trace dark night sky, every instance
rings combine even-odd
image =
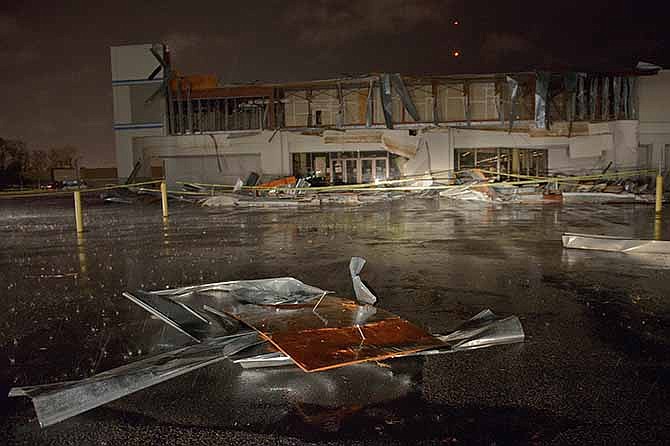
[[[80,148],[85,166],[112,166],[114,162],[109,45],[166,41],[172,49],[174,66],[182,73],[216,73],[222,82],[307,79],[370,71],[390,71],[410,74],[512,71],[546,67],[587,69],[631,67],[638,58],[670,67],[670,14],[660,6],[668,2],[599,0],[551,1],[392,0],[324,1],[315,0],[277,1],[129,1],[119,0],[100,6],[92,2],[24,1],[0,7],[0,80],[4,86],[0,124],[0,137],[24,139],[33,149],[73,143]],[[451,58],[451,51],[457,47],[463,54],[459,59]],[[459,26],[452,26],[453,19],[461,21]]]

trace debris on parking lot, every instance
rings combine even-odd
[[[450,182],[452,186],[440,191],[440,197],[458,200],[503,203],[535,203],[558,202],[587,204],[653,202],[652,181],[648,171],[635,171],[578,176],[560,175],[545,177],[535,177],[523,175],[502,174],[475,168],[454,172]]]
[[[223,282],[149,292],[137,290],[123,295],[170,326],[191,338],[193,343],[184,347],[92,376],[83,380],[13,388],[8,395],[30,397],[33,403],[41,426],[48,426],[153,385],[228,358],[245,368],[285,365],[297,366],[306,372],[317,372],[363,362],[376,362],[390,358],[447,353],[524,341],[523,329],[517,316],[502,318],[485,309],[449,335],[433,335],[414,324],[390,312],[373,306],[378,299],[359,276],[366,260],[354,256],[349,265],[352,282],[357,301],[333,296],[331,292],[311,286],[291,277]]]
[[[589,250],[595,250],[626,253],[653,254],[670,254],[670,241],[658,240],[633,239],[602,235],[596,235],[569,233],[563,233],[562,238],[563,247],[567,248]]]

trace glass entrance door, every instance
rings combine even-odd
[[[388,155],[384,157],[379,156],[373,157],[369,155],[364,158],[354,158],[351,153],[345,153],[343,157],[337,158],[331,155],[330,163],[332,175],[332,180],[333,184],[346,184],[369,183],[385,180],[389,178],[390,170],[390,163]]]
[[[380,181],[388,179],[388,168],[389,168],[387,159],[375,159],[373,163],[374,165],[375,179]]]
[[[333,179],[335,184],[355,184],[360,181],[359,174],[359,159],[333,159],[331,163],[331,167],[333,174]]]
[[[362,159],[361,162],[362,183],[369,183],[374,181],[374,160],[368,159]]]
[[[361,160],[361,183],[369,183],[377,181],[382,181],[388,178],[388,164],[387,159],[379,158],[365,158]]]
[[[358,161],[357,159],[344,159],[345,167],[344,172],[345,174],[343,179],[344,183],[349,184],[355,184],[359,181],[358,174],[359,174]]]

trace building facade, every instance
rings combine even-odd
[[[406,175],[433,173],[476,167],[503,175],[509,173],[525,175],[565,174],[662,166],[667,169],[670,162],[670,119],[664,105],[670,97],[670,75],[655,67],[608,73],[539,72],[474,75],[405,76],[383,73],[307,82],[219,85],[213,76],[178,76],[169,66],[150,81],[146,78],[158,64],[148,45],[112,48],[112,60],[119,176],[125,176],[138,161],[147,177],[152,166],[162,166],[168,182],[183,181],[229,184],[253,171],[267,176],[318,175],[331,184],[363,183]]]

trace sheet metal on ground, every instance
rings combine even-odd
[[[308,372],[320,371],[365,361],[378,360],[435,347],[444,347],[443,343],[419,327],[384,310],[374,309],[365,316],[365,320],[361,321],[361,312],[365,312],[366,306],[359,305],[350,300],[334,297],[327,297],[316,309],[311,305],[290,306],[285,308],[269,307],[246,308],[241,311],[227,313],[254,328],[265,338],[269,340],[276,348],[292,358],[299,367]]]
[[[626,253],[653,254],[670,254],[670,241],[653,240],[631,239],[600,235],[594,235],[570,233],[566,233],[562,235],[563,248],[568,248],[588,250],[596,250]]]
[[[424,350],[398,355],[403,357],[414,356],[424,356],[451,353],[489,347],[496,345],[512,344],[525,341],[525,334],[518,316],[499,317],[489,309],[482,311],[459,327],[453,332],[445,336],[433,335],[446,344],[441,348]],[[263,345],[264,352],[244,357],[236,357],[233,362],[245,368],[257,368],[274,367],[294,365],[294,361],[288,356],[279,351],[275,351],[271,345]]]
[[[323,370],[368,361],[406,355],[426,350],[428,354],[441,353],[441,348],[450,348],[455,351],[522,341],[524,334],[517,317],[500,319],[488,310],[476,316],[458,330],[444,338],[436,337],[391,313],[366,304],[360,305],[350,300],[327,296],[328,292],[288,277],[280,278],[245,281],[223,282],[151,292],[123,293],[126,297],[177,330],[189,336],[197,343],[101,373],[82,380],[13,388],[8,396],[25,396],[32,399],[41,427],[48,426],[153,385],[228,358],[262,360],[269,356],[286,358],[307,371]],[[350,267],[352,279],[357,278],[365,262],[363,258],[353,258]],[[241,329],[238,319],[259,330],[252,332]],[[317,305],[305,302],[318,300]],[[222,310],[236,317],[231,319]],[[272,345],[263,340],[270,338]],[[276,346],[281,352],[273,351]]]
[[[248,332],[241,335],[210,339],[205,342],[185,347],[110,370],[79,381],[60,382],[51,384],[12,388],[9,397],[25,396],[31,398],[41,427],[49,426],[148,387],[223,360],[230,356],[262,341],[255,332]]]

